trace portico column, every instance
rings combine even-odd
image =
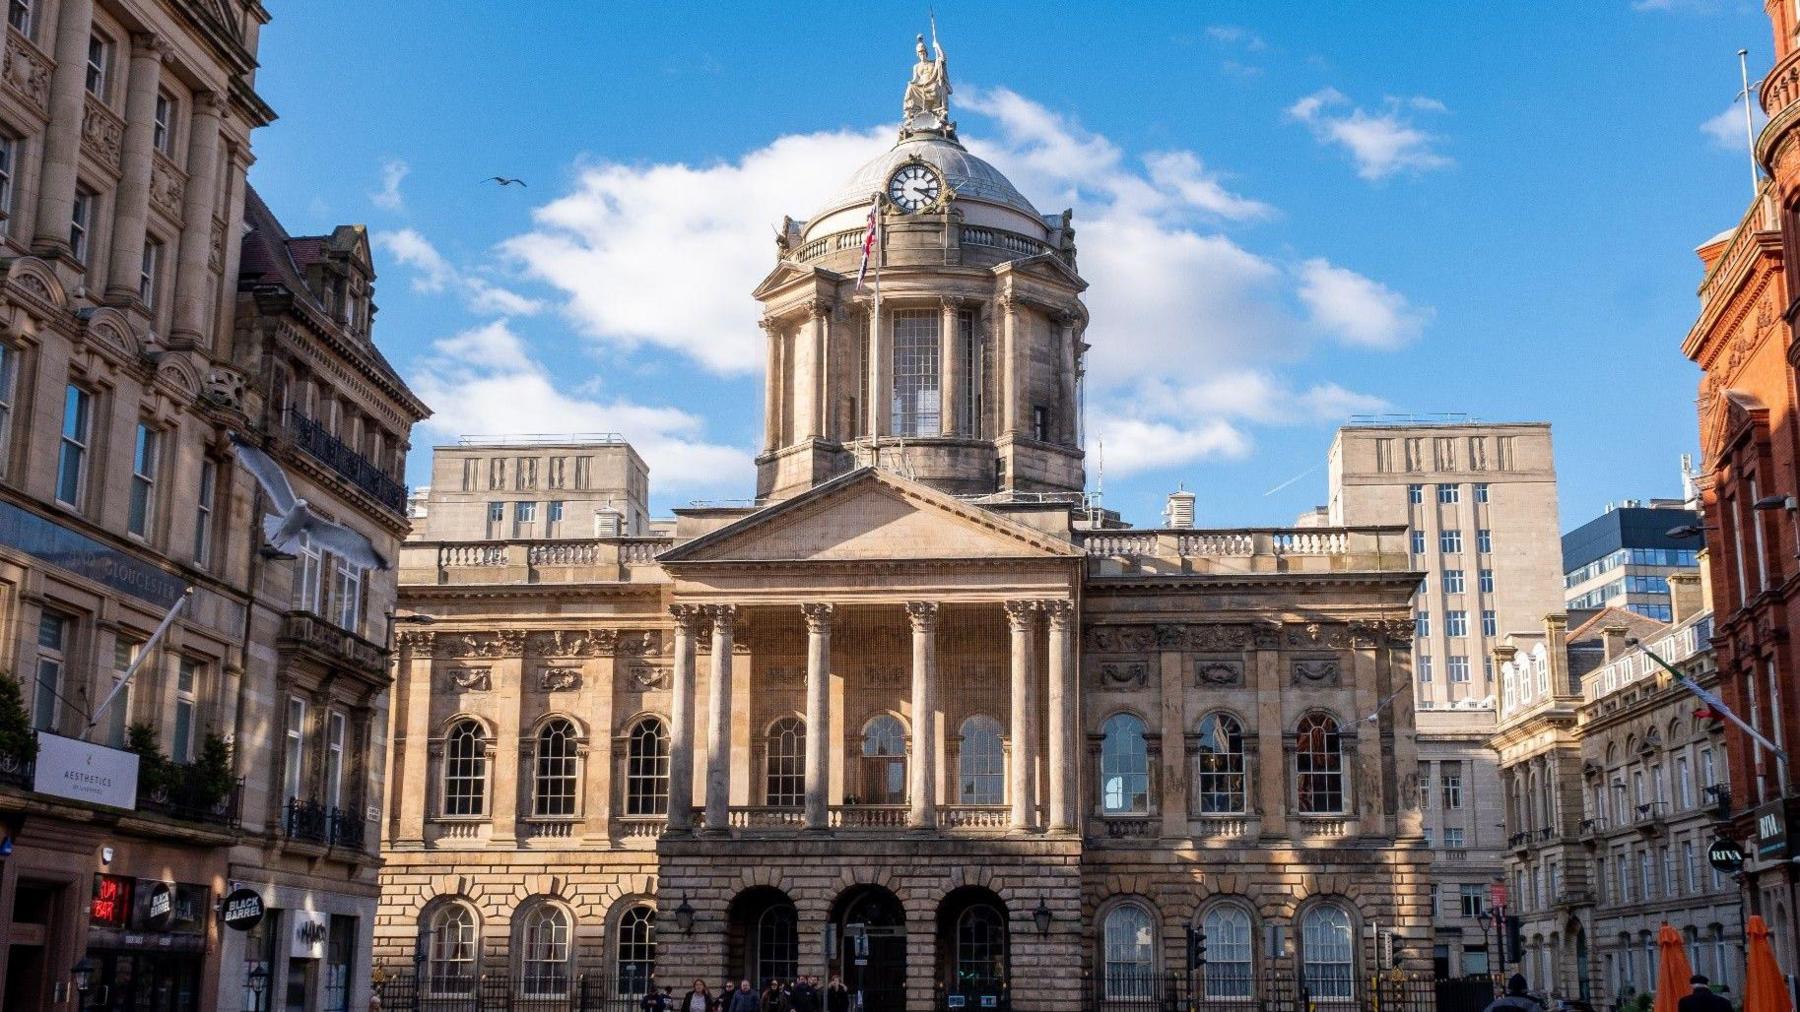
[[[1071,682],[1070,625],[1073,609],[1070,601],[1054,600],[1044,604],[1048,624],[1047,663],[1047,717],[1049,724],[1047,765],[1049,809],[1047,824],[1050,832],[1069,832],[1072,828],[1071,805],[1071,786],[1076,783],[1075,766],[1078,752],[1073,741],[1077,694]]]
[[[132,51],[126,97],[126,126],[122,143],[122,171],[116,199],[111,255],[105,292],[109,300],[129,299],[139,297],[139,278],[142,268],[152,163],[154,114],[160,78],[161,61],[167,44],[153,35],[140,33],[132,35]]]
[[[908,825],[914,828],[930,828],[936,825],[935,715],[935,681],[936,677],[935,634],[939,606],[934,602],[913,601],[907,603],[906,607],[912,630],[912,756],[910,766],[910,805]]]
[[[696,627],[701,618],[701,609],[694,605],[672,605],[669,610],[675,621],[673,674],[672,679],[670,777],[666,827],[673,831],[686,830],[690,827],[693,803],[694,744],[695,638]]]
[[[705,827],[709,830],[725,830],[728,826],[731,742],[730,738],[731,716],[732,642],[735,619],[738,609],[736,605],[709,605],[705,608],[712,621],[710,686],[709,691],[708,745],[705,811]]]
[[[1004,603],[1010,627],[1010,653],[1011,691],[1009,735],[1011,746],[1008,768],[1012,828],[1019,831],[1034,827],[1032,776],[1035,759],[1032,733],[1033,633],[1038,608],[1036,601],[1016,600]]]
[[[801,605],[808,632],[806,691],[805,825],[809,829],[824,829],[829,827],[830,739],[829,725],[830,637],[833,605],[827,603],[811,603]]]
[[[220,166],[219,141],[222,98],[214,92],[200,92],[194,98],[186,169],[189,175],[184,195],[183,227],[178,250],[173,323],[171,329],[171,343],[210,345],[207,311],[212,287],[212,270],[210,262]]]
[[[33,249],[42,256],[70,253],[69,234],[76,187],[82,128],[85,117],[85,78],[87,53],[92,30],[92,0],[67,0],[59,5],[53,51],[54,65],[49,86],[49,119],[45,134]]]

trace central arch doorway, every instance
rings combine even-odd
[[[786,892],[770,887],[755,887],[740,893],[729,905],[727,913],[727,957],[732,979],[749,979],[758,990],[771,980],[792,981],[799,972],[797,910]]]
[[[895,894],[880,886],[864,885],[845,891],[834,904],[828,936],[828,956],[832,973],[839,973],[852,995],[852,1008],[858,1007],[858,993],[862,1012],[901,1012],[905,1009],[906,965],[906,933],[904,911]]]
[[[936,930],[938,969],[935,979],[946,999],[946,1006],[980,1012],[985,1009],[1006,1009],[1010,1007],[1010,940],[1007,908],[999,896],[984,887],[964,886],[949,893],[938,907]]]

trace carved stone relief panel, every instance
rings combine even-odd
[[[570,691],[579,689],[582,683],[582,674],[580,668],[568,667],[546,667],[539,672],[538,683],[539,689],[546,692],[557,691]]]
[[[1102,690],[1126,691],[1145,688],[1149,685],[1150,663],[1146,657],[1106,657],[1092,659],[1096,687]]]
[[[1196,663],[1195,686],[1202,688],[1237,688],[1245,685],[1245,671],[1244,662],[1239,659],[1211,658],[1200,658]]]
[[[668,666],[639,661],[625,664],[622,671],[622,684],[627,691],[642,692],[668,689],[672,683],[672,671]]]
[[[1320,687],[1334,687],[1340,684],[1340,661],[1335,657],[1296,657],[1291,660],[1292,684],[1297,686]]]
[[[449,669],[446,680],[448,691],[491,691],[491,669],[487,667],[462,667]]]

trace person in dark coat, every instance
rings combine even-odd
[[[819,1012],[819,996],[815,978],[803,974],[795,981],[790,990],[789,1001],[792,1012]]]
[[[1496,999],[1488,1005],[1484,1012],[1542,1012],[1542,1005],[1528,994],[1527,980],[1520,974],[1514,974],[1507,983],[1506,994]]]
[[[850,993],[842,981],[840,975],[832,974],[824,991],[825,1007],[825,1012],[849,1012],[851,1002]]]
[[[789,991],[779,978],[770,980],[764,991],[762,998],[761,1012],[790,1012]]]
[[[676,1007],[676,1012],[715,1012],[717,1002],[703,980],[696,978],[693,982],[693,987]]]
[[[1709,978],[1700,974],[1695,974],[1690,979],[1692,993],[1682,997],[1678,1003],[1678,1012],[1732,1012],[1732,1004],[1728,999],[1712,990],[1709,985]]]
[[[737,988],[733,991],[726,1005],[726,1012],[760,1012],[760,997],[751,987],[749,979],[741,979]]]

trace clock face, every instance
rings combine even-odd
[[[922,165],[912,164],[901,167],[890,177],[886,193],[892,202],[907,212],[914,212],[935,202],[941,193],[941,183],[936,173]]]

